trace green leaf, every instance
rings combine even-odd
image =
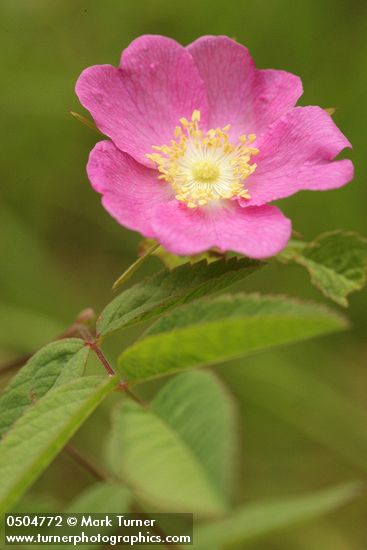
[[[41,398],[23,414],[7,433],[0,444],[0,477],[2,481],[0,488],[0,513],[9,510],[54,458],[79,427],[93,411],[103,399],[117,384],[117,379],[98,376],[88,376],[74,380],[56,387]]]
[[[246,402],[251,401],[294,427],[314,440],[337,453],[352,465],[366,471],[367,467],[367,412],[330,385],[324,383],[307,369],[300,368],[296,365],[288,364],[282,359],[273,357],[271,364],[256,364],[251,368],[244,368],[242,382],[238,387],[239,394]]]
[[[107,483],[98,483],[89,487],[72,501],[64,512],[71,514],[75,514],[79,513],[86,514],[106,514],[119,512],[122,514],[128,511],[130,506],[130,496],[128,490],[120,484],[105,482]],[[116,529],[115,527],[104,526],[96,528],[92,527],[88,529],[88,535],[112,535]],[[99,548],[105,548],[106,544],[102,542],[99,544],[83,544],[83,550],[96,550]],[[54,550],[54,545],[50,544],[42,545],[45,550]],[[64,548],[75,548],[74,544],[63,544]],[[58,535],[58,530],[56,527],[51,534]],[[44,512],[49,508],[45,508],[40,512]]]
[[[343,485],[296,497],[292,497],[261,503],[252,504],[233,512],[231,516],[199,527],[196,530],[194,541],[194,549],[206,550],[215,546],[223,547],[222,545],[230,546],[235,544],[251,542],[255,539],[266,536],[280,530],[291,527],[299,523],[309,521],[328,513],[354,499],[361,492],[361,483],[349,483]]]
[[[126,487],[125,487],[120,484],[106,482],[93,485],[80,494],[67,508],[67,512],[72,513],[106,513],[127,512],[130,506],[130,494]]]
[[[122,514],[129,511],[131,500],[130,494],[126,487],[113,483],[99,483],[89,488],[76,498],[67,508],[67,513],[81,513],[85,514],[92,513],[110,514],[118,512]],[[117,529],[114,527],[104,526],[97,529],[103,535],[111,535]],[[83,544],[83,550],[105,548],[105,543],[99,544]],[[65,547],[74,548],[76,547],[70,544]]]
[[[31,511],[32,514],[44,514],[46,510],[50,514],[57,513],[59,510],[58,502],[55,494],[54,497],[50,494],[34,494],[24,495],[22,499],[16,503],[16,508],[11,510],[7,510],[7,512],[17,514],[27,514]],[[0,540],[5,540],[5,522],[0,522]],[[17,545],[14,547],[18,550],[26,550],[26,546]],[[1,545],[1,550],[5,550],[5,546]]]
[[[234,457],[236,445],[236,428],[234,404],[232,398],[216,376],[209,372],[186,372],[177,376],[165,384],[153,401],[151,407],[157,415],[171,426],[192,449],[204,465],[214,483],[218,486],[219,492],[229,499],[234,475]]]
[[[283,297],[238,294],[231,296],[221,296],[211,300],[201,300],[178,309],[157,321],[144,335],[143,339],[139,340],[123,352],[119,359],[119,368],[125,378],[132,383],[169,374],[188,368],[211,365],[258,351],[345,329],[347,324],[344,318],[328,309],[311,303],[303,303]]]
[[[311,282],[321,290],[325,296],[343,306],[348,306],[347,296],[352,292],[361,289],[366,284],[367,262],[367,240],[352,232],[345,232],[337,231],[321,235],[312,242],[307,244],[297,241],[292,241],[287,248],[277,258],[284,263],[294,262],[306,268],[311,276]]]
[[[171,271],[166,269],[124,291],[109,304],[104,309],[97,322],[97,330],[100,335],[104,336],[125,326],[158,316],[177,305],[190,301],[210,293],[216,292],[244,278],[260,267],[262,263],[244,258],[240,259],[232,258],[228,261],[220,260],[209,264],[205,261],[198,262],[193,265],[187,264],[177,267]]]
[[[108,451],[108,459],[115,474],[128,484],[136,497],[144,504],[166,510],[186,511],[205,516],[217,515],[226,509],[234,466],[233,461],[235,443],[233,409],[231,400],[216,378],[211,373],[197,372],[180,375],[168,383],[153,400],[149,409],[130,401],[125,402],[114,419],[114,424]]]
[[[53,495],[49,493],[36,493],[30,490],[30,493],[23,496],[20,501],[16,502],[16,508],[10,511],[12,513],[25,514],[31,511],[36,514],[43,513],[47,510],[47,512],[56,514],[59,510],[60,507],[58,499],[58,495]],[[1,534],[1,527],[0,532]]]
[[[18,373],[0,395],[0,438],[21,415],[51,389],[56,386],[78,377],[83,373],[89,353],[89,347],[80,339],[64,339],[49,344],[36,353]]]

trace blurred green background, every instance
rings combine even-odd
[[[367,234],[366,211],[367,198],[366,171],[367,2],[360,0],[265,0],[261,2],[205,0],[138,0],[4,0],[0,1],[1,119],[1,194],[0,345],[1,363],[34,349],[63,330],[83,307],[92,306],[98,311],[110,298],[111,282],[134,260],[140,237],[118,226],[100,206],[100,197],[91,190],[85,174],[87,156],[98,136],[71,118],[68,110],[83,112],[73,92],[78,75],[86,66],[102,63],[117,64],[122,50],[137,36],[145,33],[166,34],[185,44],[204,34],[226,34],[249,47],[259,68],[283,68],[301,76],[306,90],[300,103],[338,108],[333,118],[354,145],[352,154],[356,170],[355,182],[340,190],[324,193],[301,193],[282,202],[282,209],[293,219],[294,227],[308,240],[329,229],[343,228]],[[318,436],[318,421],[325,413],[325,402],[313,389],[315,384],[334,389],[357,407],[366,408],[366,346],[367,292],[353,295],[349,312],[354,328],[347,334],[330,337],[222,366],[218,371],[238,401],[240,433],[239,478],[234,498],[237,503],[311,490],[351,479],[362,478],[365,474]],[[365,550],[367,542],[366,498],[362,498],[341,511],[320,520],[252,546],[253,550]],[[46,501],[51,508],[67,502],[93,481],[65,455],[60,456],[29,493],[33,506]],[[282,293],[324,301],[310,284],[307,275],[296,267],[276,266],[262,270],[237,288]],[[76,436],[74,444],[90,454],[98,464],[111,405],[106,402]],[[108,350],[111,360],[138,332],[138,328],[114,339]],[[161,264],[153,257],[143,269],[143,274],[155,272]],[[156,389],[152,385],[142,389],[148,394]],[[3,375],[0,384],[6,383],[7,375]],[[335,419],[334,432],[340,428]]]

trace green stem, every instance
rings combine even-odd
[[[101,135],[104,135],[99,131],[94,122],[80,114],[69,110],[69,114],[74,118],[86,126],[90,129],[94,130],[96,132]]]
[[[109,482],[109,476],[103,472],[92,463],[74,447],[68,442],[63,449],[65,453],[77,463],[93,477],[99,482]]]
[[[97,358],[104,368],[109,376],[116,376],[117,374],[111,365],[91,333],[85,326],[79,327],[79,332],[81,336],[85,341],[85,342],[95,354]],[[128,394],[128,395],[140,405],[146,408],[147,404],[132,392],[129,388],[126,382],[121,379],[117,387],[117,391],[124,392]]]

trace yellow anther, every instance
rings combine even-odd
[[[174,136],[177,138],[181,136],[182,134],[182,128],[179,126],[177,126],[175,127]]]

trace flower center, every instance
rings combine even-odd
[[[192,168],[192,177],[196,180],[202,183],[212,183],[216,181],[220,174],[219,166],[215,163],[207,160],[203,160],[195,163]]]
[[[250,198],[248,191],[243,184],[244,180],[256,170],[256,164],[251,161],[253,156],[259,153],[258,149],[250,145],[256,140],[255,134],[241,135],[237,147],[230,142],[228,133],[230,125],[220,128],[212,129],[204,133],[200,128],[200,111],[194,110],[190,121],[184,118],[180,118],[180,125],[175,128],[174,136],[169,145],[153,146],[155,153],[145,155],[156,164],[160,173],[159,178],[168,182],[174,190],[176,199],[185,203],[188,207],[193,208],[224,199],[229,199],[241,197]]]

